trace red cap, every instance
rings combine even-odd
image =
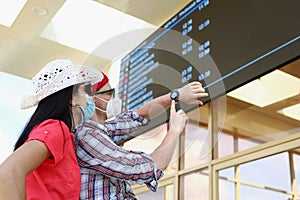
[[[92,86],[92,88],[93,92],[97,92],[98,91],[107,83],[108,83],[109,80],[107,76],[102,72],[101,72],[103,76],[102,80]]]

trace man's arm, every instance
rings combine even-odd
[[[183,130],[185,126],[188,119],[184,111],[180,110],[176,112],[175,107],[175,101],[172,101],[171,109],[170,110],[170,114],[169,129],[167,134],[160,145],[151,153],[151,156],[159,169],[164,170],[166,169],[170,162],[175,149],[177,140],[180,134]]]
[[[125,149],[115,144],[104,131],[99,129],[100,130],[88,131],[85,132],[85,136],[81,138],[78,146],[76,152],[78,158],[78,162],[83,172],[86,168],[90,172],[120,180],[131,181],[137,182],[139,184],[147,183],[147,185],[151,182],[157,182],[161,178],[163,174],[161,170],[157,168],[151,156],[143,152],[137,151],[133,151]],[[80,130],[84,132],[84,129]]]
[[[195,81],[188,84],[178,89],[179,95],[179,101],[183,102],[187,104],[194,104],[203,105],[203,101],[197,99],[200,98],[208,96],[208,93],[206,93],[200,82]],[[167,109],[170,107],[171,103],[170,93],[169,93],[167,94],[166,94],[156,98],[148,103],[137,110],[135,112],[148,119],[155,118],[153,117],[157,116],[162,113]]]

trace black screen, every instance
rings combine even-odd
[[[206,103],[242,85],[298,58],[300,54],[300,0],[294,0],[281,1],[275,0],[195,0],[181,10],[144,41],[135,49],[122,59],[120,71],[119,95],[123,102],[122,110],[135,110],[153,99],[174,89],[196,80],[202,83],[210,96],[201,100]],[[186,112],[195,108],[194,106],[181,105]],[[158,120],[158,125],[165,121]]]

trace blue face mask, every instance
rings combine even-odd
[[[95,111],[95,107],[96,107],[94,103],[93,98],[90,96],[86,95],[86,100],[88,104],[88,106],[79,106],[80,109],[82,113],[83,117],[82,121],[84,122],[88,120],[94,115]]]

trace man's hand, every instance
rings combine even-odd
[[[183,102],[187,104],[196,104],[203,105],[203,101],[197,99],[199,98],[208,96],[208,93],[206,93],[200,82],[194,81],[196,82],[192,82],[178,89],[179,95],[179,101]]]
[[[175,102],[176,101],[172,100],[170,112],[170,121],[169,119],[170,130],[174,131],[176,134],[180,134],[183,130],[186,125],[188,118],[185,112],[181,109],[177,111],[175,109]]]

